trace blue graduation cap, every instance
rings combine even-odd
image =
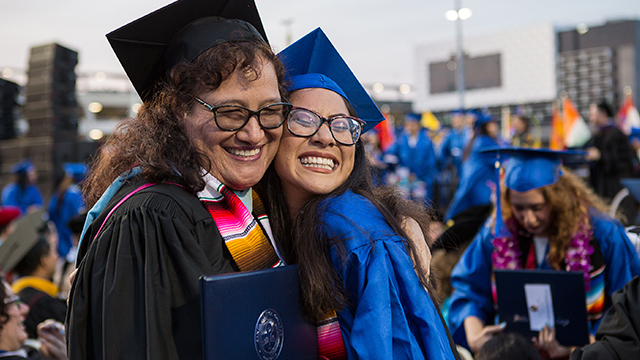
[[[404,121],[407,122],[420,122],[421,120],[421,116],[420,114],[412,113],[407,113],[405,116]]]
[[[499,167],[502,162],[505,170],[504,177],[504,185],[509,189],[520,192],[525,192],[551,185],[556,183],[562,175],[562,171],[561,167],[564,160],[573,160],[577,158],[583,158],[587,153],[584,151],[558,151],[546,149],[539,149],[515,147],[495,147],[481,151],[484,155],[494,156],[496,160],[497,193],[500,194]],[[503,234],[505,230],[501,215],[496,218],[496,234]],[[501,201],[497,201],[497,214],[501,214]]]
[[[465,109],[459,108],[451,111],[451,116],[464,116],[466,113]]]
[[[640,178],[622,178],[620,180],[623,186],[627,188],[629,192],[636,200],[640,202]]]
[[[505,164],[505,174],[504,183],[507,188],[520,192],[525,192],[546,186],[551,185],[556,183],[562,174],[561,168],[563,161],[575,160],[577,158],[583,158],[587,153],[584,151],[558,151],[547,149],[519,148],[518,147],[508,147],[504,148],[493,148],[481,151],[485,154],[492,154],[504,161],[508,159]]]
[[[324,88],[335,92],[347,99],[356,112],[358,117],[367,123],[363,131],[367,131],[372,128],[378,123],[385,119],[381,112],[327,37],[321,29],[317,28],[280,52],[278,56],[286,68],[289,84],[286,90],[291,91],[308,88]]]
[[[17,174],[21,173],[25,173],[30,170],[34,168],[33,164],[32,163],[29,159],[24,159],[15,164],[10,167],[10,172],[13,173]]]
[[[472,117],[476,119],[479,117],[480,112],[476,109],[471,109],[465,112],[466,117],[467,116]]]
[[[88,166],[83,163],[64,163],[63,166],[66,175],[73,178],[75,182],[79,182],[83,180],[86,175],[88,171]]]
[[[479,112],[477,112],[477,116],[476,120],[474,124],[474,127],[478,128],[484,124],[488,123],[492,121],[498,121],[493,119],[490,113],[483,111]]]

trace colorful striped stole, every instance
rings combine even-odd
[[[318,347],[319,359],[336,360],[346,360],[347,358],[339,323],[335,310],[327,313],[327,317],[323,320],[317,323]]]
[[[198,193],[198,197],[212,217],[226,245],[239,269],[245,271],[272,268],[285,265],[278,255],[272,242],[273,237],[264,206],[254,190],[252,191],[253,209],[253,214],[250,212],[234,192],[221,183],[208,173],[204,178],[206,185],[204,190]]]

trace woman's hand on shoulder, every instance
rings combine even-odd
[[[427,279],[429,279],[430,273],[430,267],[432,256],[421,228],[417,221],[412,218],[406,217],[402,222],[402,227],[408,238],[407,240],[411,242],[418,253],[409,252],[417,273],[424,274]],[[424,261],[418,261],[418,258],[422,259]]]

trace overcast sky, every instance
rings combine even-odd
[[[285,20],[292,19],[291,29],[294,41],[317,27],[322,27],[353,70],[363,83],[412,83],[415,70],[414,49],[416,45],[434,42],[455,41],[455,25],[444,18],[445,11],[453,7],[454,0],[256,0],[270,42],[277,51],[286,46]],[[55,42],[79,52],[78,72],[103,71],[109,73],[124,73],[104,36],[108,32],[171,2],[166,0],[0,0],[0,72],[6,67],[26,69],[30,47]],[[500,32],[521,26],[545,23],[566,27],[584,23],[593,26],[602,24],[607,20],[640,19],[640,0],[462,0],[462,5],[472,9],[474,15],[464,22],[464,37]]]

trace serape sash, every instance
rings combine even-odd
[[[245,271],[272,268],[285,265],[278,255],[272,242],[273,237],[264,206],[254,190],[252,194],[253,206],[253,214],[249,211],[237,195],[211,175],[207,174],[204,178],[206,185],[205,189],[198,193],[198,197],[212,216],[225,243],[239,269]]]

